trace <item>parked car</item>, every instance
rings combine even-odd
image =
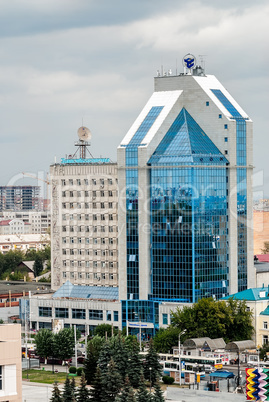
[[[81,364],[83,364],[85,359],[85,357],[84,356],[80,356],[77,358],[77,362]]]

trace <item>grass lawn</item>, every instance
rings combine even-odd
[[[48,384],[52,384],[56,381],[58,381],[58,383],[64,383],[64,382],[66,378],[66,373],[62,372],[54,373],[51,371],[42,370],[36,369],[31,369],[29,370],[28,371],[28,380],[31,382],[43,383]],[[23,369],[22,375],[22,379],[27,379],[27,371]],[[76,386],[77,385],[79,385],[80,379],[80,377],[75,377]],[[70,379],[72,378],[71,376]]]

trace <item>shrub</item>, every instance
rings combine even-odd
[[[162,380],[164,383],[165,384],[173,384],[174,382],[174,378],[169,376],[164,376],[163,375]]]
[[[72,374],[76,374],[77,370],[75,366],[71,366],[69,369],[69,373]]]
[[[81,376],[83,372],[83,367],[79,367],[77,370],[77,376]]]

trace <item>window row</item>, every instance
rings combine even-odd
[[[63,225],[62,227],[62,231],[65,232],[81,232],[81,233],[85,231],[86,233],[93,232],[105,232],[107,227],[109,232],[117,232],[117,227],[101,225],[102,226],[71,226]],[[113,221],[113,214],[109,220]]]
[[[117,266],[117,262],[109,261],[111,262],[103,261],[91,261],[93,262],[87,261],[78,261],[70,260],[69,262],[65,260],[63,260],[63,267],[67,267],[69,265],[72,267],[78,266],[76,267],[81,267],[85,266],[87,268],[91,266],[96,268],[100,266],[100,267],[104,268],[108,266],[110,268],[118,267]]]
[[[83,184],[85,185],[89,185],[89,179],[62,179],[61,182],[62,186],[64,186],[68,184],[71,185],[75,185],[73,184],[79,185],[79,186]],[[93,185],[97,185],[98,182],[102,187],[103,185],[104,187],[105,183],[111,185],[113,184],[113,180],[112,178],[104,179],[102,178],[98,180],[94,178],[90,180]],[[117,179],[115,179],[115,183],[117,183]]]
[[[91,251],[90,249],[77,249],[70,255],[84,255],[105,256],[109,256],[114,257],[112,256],[116,255],[116,250],[97,250],[95,249]],[[85,265],[87,262],[88,261],[85,261]]]
[[[55,318],[63,318],[82,319],[86,320],[86,309],[81,309],[71,308],[73,309],[55,307]],[[105,316],[106,321],[111,321],[112,317],[112,310],[106,310],[88,309],[88,320],[103,320]],[[39,307],[39,317],[52,317],[52,307]],[[118,311],[113,311],[113,315],[114,321],[118,321]],[[71,309],[71,314],[69,313]]]
[[[90,195],[94,198],[96,198],[98,196],[103,197],[107,196],[109,197],[113,197],[113,192],[112,190],[108,190],[107,192],[103,190],[96,192],[98,191],[92,191],[91,195],[90,192],[88,190],[84,191],[77,191],[71,190],[73,191],[62,191],[62,197],[83,197],[81,196],[89,197]]]
[[[102,273],[96,273],[96,272],[92,274],[88,272],[86,272],[85,275],[85,279],[91,279],[101,281],[99,280],[104,280],[108,279],[109,280],[113,280],[117,279],[117,274],[111,273],[112,274]],[[84,273],[80,272],[74,273],[76,272],[67,272],[63,271],[62,273],[63,279],[66,279],[68,277],[68,273],[71,279],[84,279]]]

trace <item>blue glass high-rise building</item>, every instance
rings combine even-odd
[[[119,202],[119,284],[123,324],[135,328],[137,322],[144,326],[147,333],[152,335],[158,328],[165,305],[173,306],[194,302],[203,297],[219,298],[245,289],[253,282],[252,207],[252,123],[249,117],[214,76],[205,74],[201,68],[193,66],[182,74],[174,76],[168,75],[156,77],[153,94],[124,138],[118,148]]]

